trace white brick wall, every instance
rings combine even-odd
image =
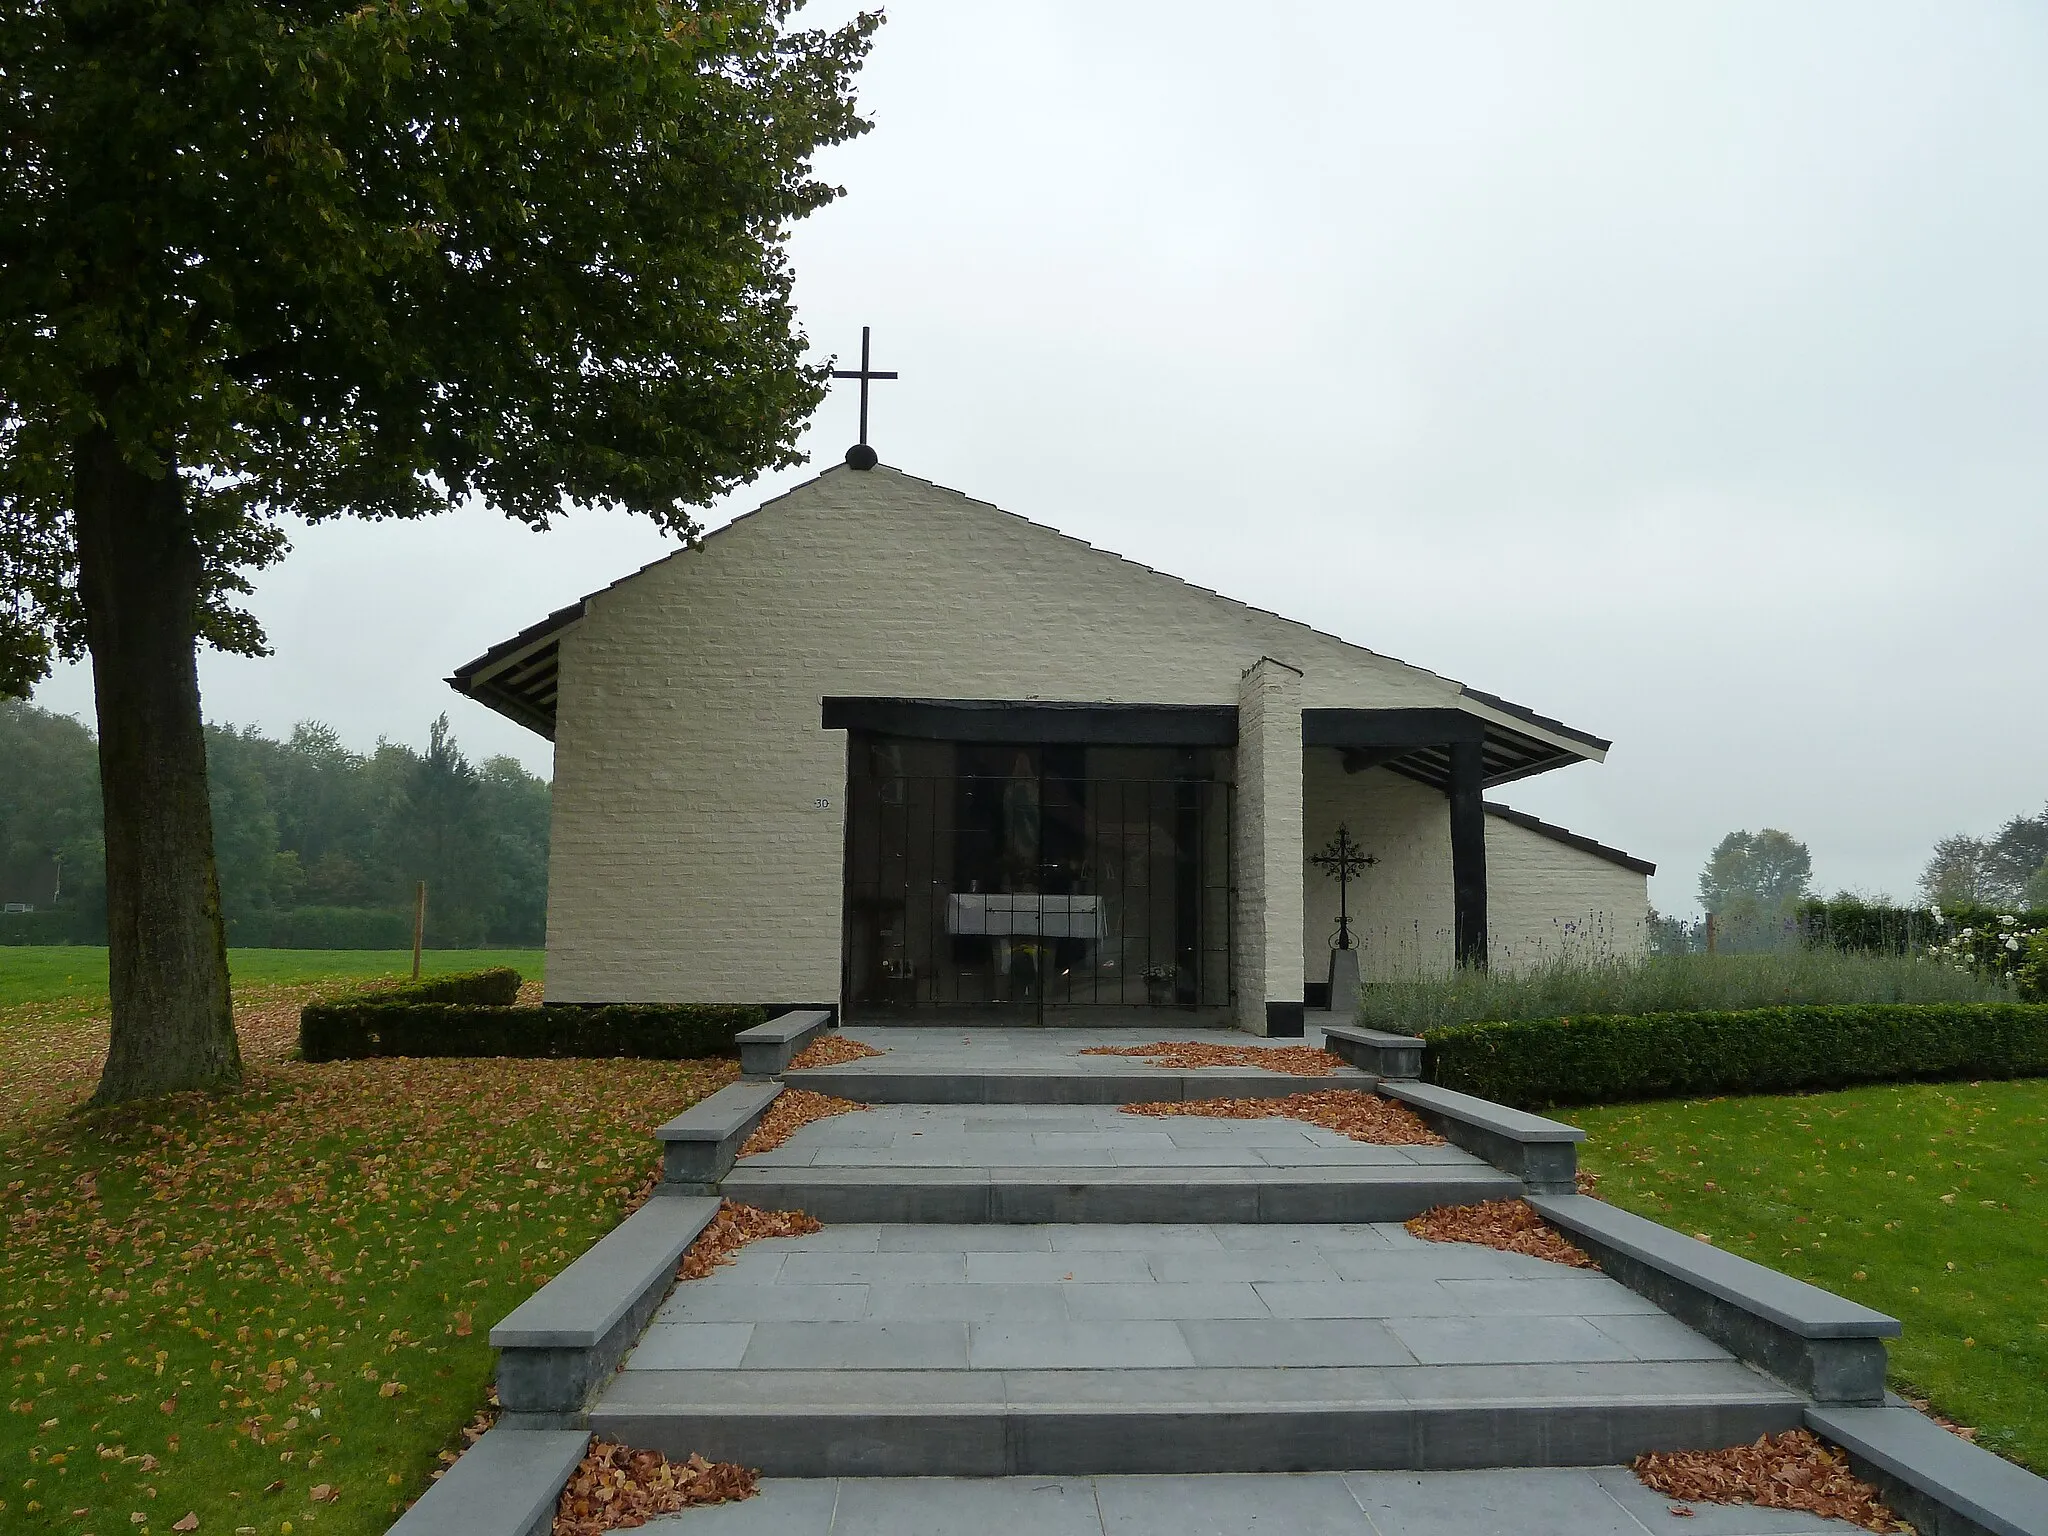
[[[1236,704],[1241,674],[1264,655],[1302,671],[1300,702],[1308,707],[1448,707],[1457,697],[1452,682],[1136,565],[946,489],[882,468],[865,474],[837,468],[714,535],[597,595],[561,643],[549,900],[549,997],[564,1001],[833,1001],[839,992],[845,734],[820,727],[819,698],[840,695]]]
[[[1647,944],[1647,876],[1493,815],[1487,817],[1490,964],[1497,969],[1519,972],[1565,953],[1591,959],[1642,953]]]
[[[1364,981],[1442,974],[1451,967],[1454,948],[1448,798],[1436,790],[1382,768],[1347,775],[1336,749],[1312,748],[1305,753],[1303,946],[1308,980],[1324,982],[1338,920],[1337,883],[1307,861],[1334,836],[1340,821],[1379,862],[1351,884],[1350,906]],[[1640,873],[1489,814],[1486,821],[1490,966],[1519,970],[1568,948],[1587,954],[1639,954],[1647,940],[1647,878]]]
[[[1264,657],[1244,673],[1239,693],[1232,868],[1235,889],[1232,970],[1238,1027],[1261,1036],[1267,1032],[1266,1003],[1302,1001],[1302,952],[1299,945],[1301,889],[1298,871],[1303,792],[1301,673],[1283,663]]]

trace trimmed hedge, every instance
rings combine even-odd
[[[1737,1011],[1614,1015],[1453,1025],[1429,1033],[1426,1075],[1431,1082],[1519,1107],[1831,1088],[1859,1082],[1967,1078],[1997,1079],[2048,1074],[2048,1005],[1982,1003],[1789,1006]]]
[[[254,913],[231,919],[227,924],[230,946],[257,948],[355,950],[398,950],[411,948],[414,916],[410,909],[310,906]]]
[[[633,1058],[674,1060],[736,1054],[735,1034],[766,1019],[765,1009],[745,1006],[639,1005],[510,1007],[454,1002],[350,1001],[310,1005],[301,1011],[300,1040],[303,1059],[314,1062],[377,1057]]]
[[[1902,907],[1843,896],[1832,901],[1810,900],[1797,905],[1797,922],[1804,941],[1810,947],[1856,952],[1905,954],[1920,952],[1969,926],[1981,930],[1996,927],[2001,914],[2018,917],[2021,928],[2048,927],[2048,910],[2010,910],[1984,906],[1946,908],[1942,922],[1931,921],[1926,908]]]
[[[424,978],[348,999],[348,1003],[385,1007],[397,1004],[424,1004],[429,1003],[510,1006],[515,1003],[522,978],[514,968],[493,967],[480,970]]]

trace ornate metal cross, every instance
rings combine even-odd
[[[868,444],[868,393],[870,380],[896,380],[899,376],[896,371],[877,371],[870,368],[870,328],[864,326],[862,332],[861,365],[858,370],[833,370],[831,376],[837,378],[858,379],[860,383],[859,442],[846,451],[845,460],[853,469],[870,470],[878,461],[878,456]]]
[[[1310,862],[1322,867],[1326,875],[1337,880],[1340,888],[1340,920],[1337,949],[1352,949],[1348,918],[1348,882],[1378,861],[1376,857],[1366,852],[1349,837],[1348,825],[1341,823],[1336,836],[1327,843],[1321,852],[1311,857]]]

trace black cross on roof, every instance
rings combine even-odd
[[[847,450],[845,458],[848,465],[857,470],[870,470],[878,461],[878,456],[868,444],[868,389],[870,380],[896,380],[899,376],[896,371],[877,371],[870,368],[870,327],[864,326],[862,332],[861,365],[858,370],[832,370],[832,377],[858,379],[860,384],[859,442]]]

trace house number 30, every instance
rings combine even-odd
[[[827,797],[819,797],[814,800],[814,808],[819,811],[828,811],[831,807],[831,800]]]

